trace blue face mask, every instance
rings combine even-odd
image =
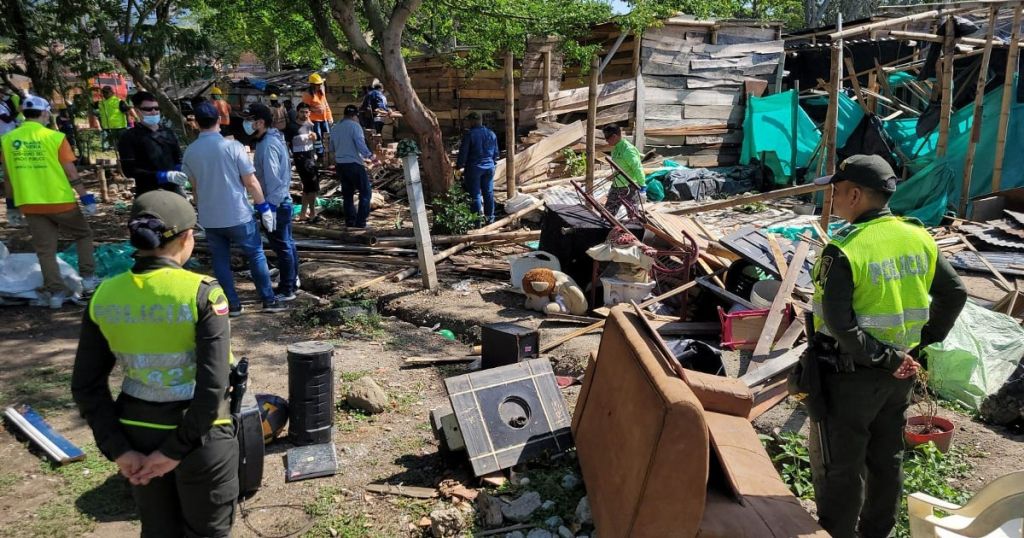
[[[244,121],[243,124],[243,128],[244,132],[248,135],[252,135],[255,131],[254,122],[250,121]]]
[[[142,122],[147,125],[154,126],[159,125],[162,118],[160,114],[154,115],[143,115],[141,118]]]

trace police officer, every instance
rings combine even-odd
[[[819,523],[834,537],[886,537],[894,526],[902,488],[903,431],[916,373],[923,361],[921,349],[945,338],[966,301],[966,290],[953,269],[939,253],[935,242],[918,220],[894,216],[887,206],[898,180],[887,161],[874,155],[854,155],[843,161],[834,175],[817,179],[815,183],[833,185],[833,213],[851,223],[836,233],[813,267],[815,291],[813,299],[815,337],[827,340],[837,351],[820,363],[824,413],[812,419],[810,450]]]
[[[131,108],[121,98],[114,94],[113,89],[109,86],[104,86],[101,91],[102,100],[96,102],[100,123],[105,137],[105,143],[112,149],[116,151],[120,138],[128,127],[128,116]]]
[[[181,268],[193,252],[196,213],[186,199],[170,191],[156,190],[137,196],[128,225],[132,245],[139,249],[133,270],[110,278],[97,289],[85,313],[72,379],[72,395],[92,430],[99,450],[117,464],[122,474],[130,481],[144,536],[196,536],[225,537],[230,533],[238,490],[238,447],[229,413],[230,335],[227,298],[215,280]],[[111,396],[108,376],[117,362],[125,374],[116,403]]]

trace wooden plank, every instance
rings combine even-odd
[[[716,88],[728,88],[737,87],[742,85],[742,81],[723,80],[703,79],[695,77],[686,78],[686,89],[693,89]]]
[[[784,41],[780,40],[733,44],[708,44],[693,46],[693,52],[708,54],[712,59],[717,59],[748,56],[754,53],[765,54],[781,54],[784,50]]]
[[[851,36],[867,33],[873,30],[901,26],[906,23],[922,20],[930,19],[942,15],[951,15],[960,13],[971,10],[967,8],[961,8],[952,10],[935,10],[874,22],[845,29],[837,28],[837,31],[829,34],[829,39],[835,41],[841,38]],[[952,35],[950,32],[945,35]]]
[[[552,68],[552,55],[550,50],[544,50],[543,55],[542,106],[542,110],[546,112],[551,109],[551,92],[550,87]]]
[[[722,328],[720,322],[669,322],[656,327],[658,333],[664,336],[679,336],[702,335],[717,335],[721,333]]]
[[[553,93],[551,97],[551,104],[552,108],[558,108],[570,105],[582,103],[586,103],[588,99],[589,87],[582,87]],[[611,82],[600,85],[598,89],[599,94],[599,98],[604,97],[623,92],[632,92],[635,88],[635,81],[631,79]]]
[[[591,60],[590,86],[588,93],[588,105],[586,139],[586,171],[585,186],[587,194],[593,194],[594,190],[596,139],[595,135],[597,116],[597,104],[598,98],[597,89],[601,70],[604,66],[600,65],[598,56],[594,55]],[[613,49],[618,47],[626,34],[622,34]]]
[[[787,263],[783,254],[780,246],[774,234],[768,233],[766,235],[773,258],[778,274],[785,275],[788,271]]]
[[[438,497],[438,491],[434,488],[428,488],[413,486],[396,485],[386,484],[368,484],[364,486],[364,490],[373,493],[395,495],[423,499],[431,499]]]
[[[480,355],[469,355],[461,357],[431,357],[413,356],[405,358],[404,364],[408,366],[419,365],[448,364],[471,362],[475,360],[480,359]]]
[[[708,59],[690,59],[690,70],[711,69],[717,69],[728,68],[732,69],[755,66],[753,56],[747,56],[740,58]]]
[[[976,154],[977,146],[980,139],[983,120],[984,92],[988,77],[988,69],[993,43],[994,29],[997,23],[999,6],[993,6],[990,10],[990,14],[986,36],[986,43],[980,65],[977,79],[976,92],[974,103],[972,127],[965,159],[961,188],[959,208],[959,214],[962,218],[966,218],[967,209]]]
[[[644,99],[645,107],[645,120],[649,122],[653,120],[671,121],[675,123],[683,121],[684,105],[674,104],[652,104],[646,99]],[[648,89],[646,85],[646,81],[644,81],[644,88],[645,96]],[[699,107],[699,105],[690,105],[692,106]]]
[[[694,105],[735,105],[739,103],[740,92],[736,91],[698,90],[672,90],[660,88],[648,88],[645,93],[646,101],[650,104],[671,104]]]
[[[790,262],[789,269],[785,275],[778,293],[772,302],[765,325],[756,345],[751,359],[750,368],[754,367],[755,363],[759,366],[767,359],[785,312],[784,306],[790,301],[797,280],[803,267],[803,263],[809,250],[810,243],[806,241],[800,241]]]
[[[953,15],[948,15],[945,25],[945,39],[942,52],[942,66],[940,79],[941,93],[939,130],[939,136],[936,146],[936,157],[944,157],[947,150],[952,101],[952,91],[954,59],[954,39],[955,35]]]
[[[645,150],[646,144],[647,99],[647,95],[646,82],[642,74],[638,73],[635,78],[635,102],[634,145],[642,154]]]
[[[786,371],[794,366],[799,360],[800,356],[806,348],[808,344],[804,343],[796,347],[777,354],[761,367],[752,370],[753,363],[748,367],[748,371],[743,375],[738,378],[743,382],[749,387],[754,387]]]
[[[516,168],[529,169],[545,158],[576,142],[584,136],[583,122],[577,121],[560,129],[539,143],[529,147],[515,157]],[[495,172],[496,186],[504,180],[506,159],[501,159],[496,164]]]
[[[740,131],[731,131],[718,135],[707,135],[685,136],[685,145],[705,145],[728,144],[741,144],[744,134]]]
[[[433,249],[424,198],[417,155],[413,154],[403,157],[403,172],[405,177],[406,189],[414,231],[418,261],[418,266],[421,274],[423,288],[429,290],[435,290],[438,285],[437,274],[433,256]]]
[[[1004,77],[1004,81],[996,143],[993,174],[992,179],[992,192],[998,192],[1001,188],[1001,180],[1006,147],[1009,116],[1014,83],[1014,76],[1018,68],[1018,62],[1021,18],[1024,7],[1024,3],[1018,3],[1014,10],[1011,35]]]
[[[728,123],[737,124],[741,123],[744,117],[745,107],[738,105],[684,105],[682,108],[682,117],[686,119],[709,119],[728,120]]]

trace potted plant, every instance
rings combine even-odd
[[[923,410],[924,414],[908,417],[904,433],[906,448],[912,448],[930,441],[934,443],[941,453],[945,453],[949,450],[955,431],[955,424],[950,420],[937,416],[938,407],[937,403],[928,390],[927,383],[928,375],[926,370],[920,369],[915,382],[915,395],[919,408]]]

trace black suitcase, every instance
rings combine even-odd
[[[254,394],[247,391],[242,397],[241,408],[240,412],[233,417],[236,425],[236,433],[239,445],[239,499],[242,500],[256,494],[261,484],[265,457],[262,421],[259,406]]]

